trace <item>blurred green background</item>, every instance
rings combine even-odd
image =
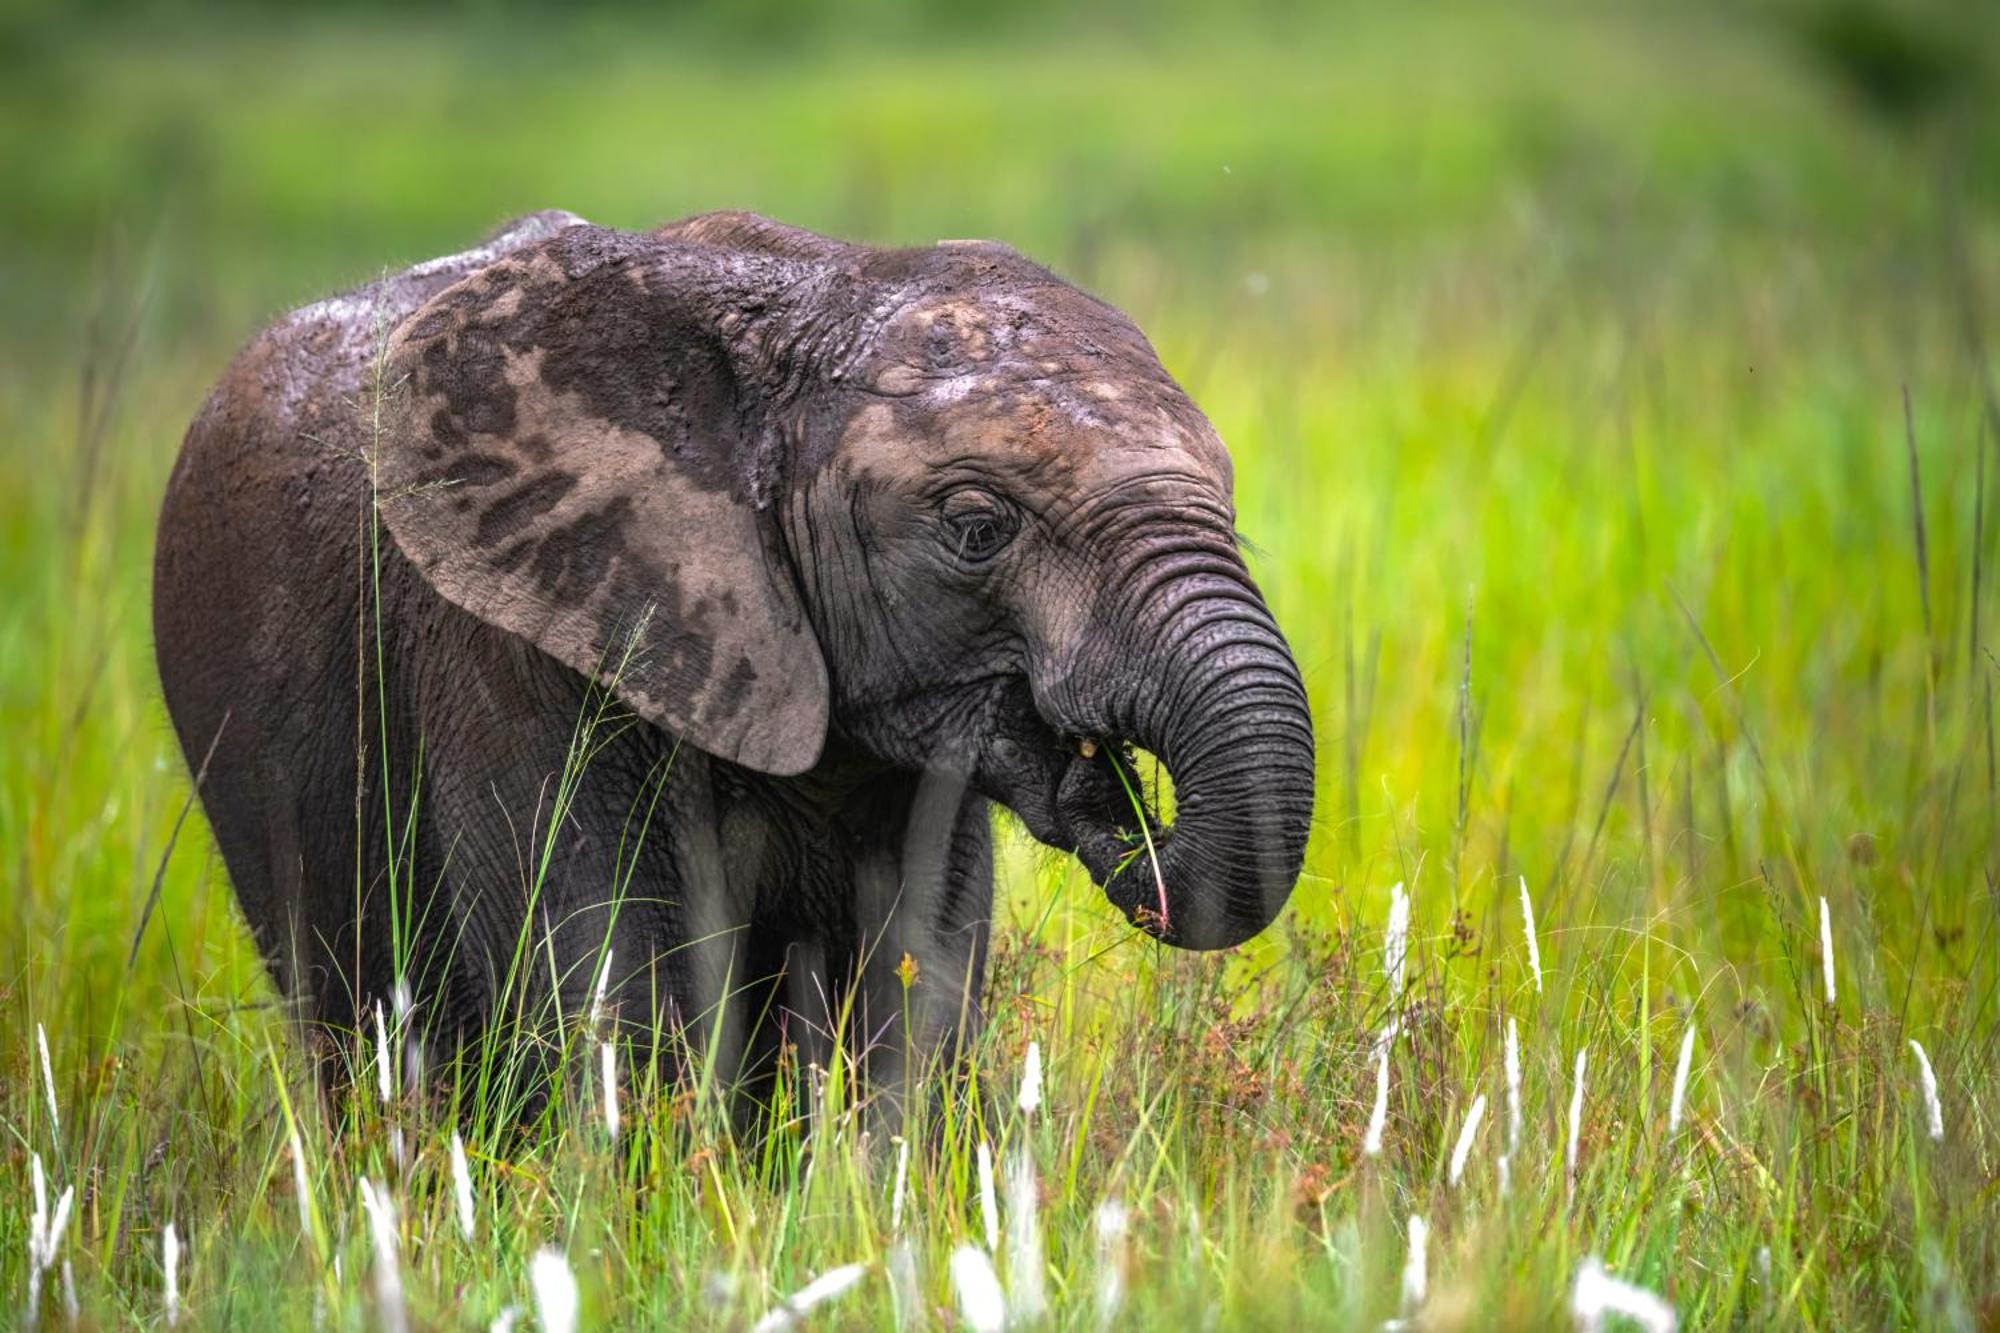
[[[28,4],[0,23],[0,446],[12,484],[0,489],[0,722],[18,753],[1,819],[33,895],[12,931],[19,963],[58,947],[94,959],[107,986],[146,877],[123,864],[114,891],[80,891],[106,799],[153,822],[121,831],[143,864],[182,798],[146,649],[151,515],[181,430],[237,345],[283,310],[414,261],[463,248],[510,215],[553,206],[632,228],[711,208],[740,208],[883,245],[971,235],[1004,239],[1131,312],[1234,446],[1244,533],[1307,673],[1321,725],[1321,825],[1300,902],[1325,917],[1333,890],[1448,860],[1451,901],[1516,872],[1656,911],[1795,858],[1801,885],[1856,832],[1927,818],[1944,740],[1987,735],[1973,578],[2000,176],[1994,9],[1962,4],[1536,5],[964,6],[876,0],[863,5],[333,7]],[[1902,392],[1930,509],[1922,573],[1915,565]],[[1961,832],[1930,847],[1964,883],[1991,855]],[[196,856],[166,878],[169,905],[186,903]]]
[[[465,6],[428,18],[385,3],[298,15],[288,6],[27,5],[1,26],[0,151],[8,184],[0,203],[8,334],[55,352],[109,246],[143,266],[160,333],[233,341],[252,317],[408,259],[449,251],[502,217],[557,204],[631,227],[714,207],[750,207],[807,226],[884,243],[994,234],[1129,302],[1161,304],[1184,293],[1239,303],[1254,273],[1282,316],[1311,318],[1325,306],[1362,320],[1456,251],[1498,278],[1523,265],[1586,258],[1637,283],[1723,244],[1758,243],[1766,263],[1895,265],[1921,251],[1943,150],[1968,208],[1991,207],[2000,175],[1989,7],[1535,5],[1137,4],[1092,13],[1049,2],[983,7],[899,0],[836,6],[763,1],[737,6]]]
[[[1802,837],[1780,806],[1808,807],[1834,855],[1853,831],[1909,821],[1942,753],[1907,749],[1907,732],[1985,735],[1973,698],[1991,687],[1972,633],[1975,497],[2000,188],[1995,11],[1962,4],[1538,5],[965,6],[876,0],[863,5],[333,7],[28,4],[0,23],[0,448],[13,481],[0,496],[0,724],[22,755],[2,818],[40,895],[16,918],[14,957],[39,957],[35,919],[70,920],[63,944],[111,969],[145,877],[122,869],[115,892],[80,893],[61,868],[108,798],[158,823],[178,806],[180,762],[165,739],[147,645],[151,514],[181,431],[236,346],[277,313],[407,263],[466,247],[507,217],[550,206],[632,228],[711,208],[740,208],[883,245],[974,235],[1004,239],[1131,312],[1235,449],[1243,532],[1309,677],[1321,728],[1321,825],[1300,902],[1324,917],[1331,890],[1448,859],[1452,901],[1519,870],[1657,911],[1693,884],[1715,894]],[[1907,385],[1929,505],[1925,574],[1915,569],[1901,395]],[[1674,878],[1664,858],[1676,841],[1729,858]],[[1931,849],[1966,874],[1980,848],[1954,837]],[[1630,834],[1622,861],[1579,862],[1583,848]],[[1635,742],[1647,782],[1621,778]],[[129,831],[142,862],[161,833]],[[1642,697],[1647,725],[1619,744]]]
[[[197,817],[170,843],[188,784],[158,705],[147,634],[152,516],[181,431],[237,346],[277,313],[411,262],[465,248],[508,216],[556,206],[629,228],[728,207],[883,245],[1001,238],[1130,312],[1231,443],[1253,563],[1304,666],[1320,732],[1319,820],[1295,919],[1337,943],[1325,973],[1353,1027],[1307,1032],[1327,1075],[1263,1114],[1287,1134],[1279,1169],[1348,1161],[1367,1094],[1361,1013],[1379,973],[1346,948],[1404,879],[1447,1023],[1398,1115],[1424,1144],[1492,1060],[1493,1018],[1521,995],[1515,875],[1534,884],[1558,986],[1533,1035],[1548,1072],[1588,1033],[1642,1095],[1652,1052],[1699,1018],[1735,1137],[1784,1189],[1717,1177],[1709,1197],[1731,1228],[1681,1241],[1671,1199],[1624,1226],[1634,1266],[1682,1281],[1690,1318],[1740,1319],[1748,1255],[1775,1242],[1793,1313],[1835,1328],[1901,1321],[1933,1290],[1909,1256],[1920,1231],[1977,1297],[1997,1271],[1987,1134],[1935,1178],[1853,1125],[1907,1094],[1906,1073],[1792,1064],[1813,1026],[1816,898],[1834,904],[1846,1020],[1892,1062],[1907,1031],[1928,1041],[1953,1107],[1992,1084],[2000,812],[1992,705],[1994,325],[2000,318],[2000,8],[1989,3],[1397,4],[963,5],[934,0],[444,9],[26,3],[0,15],[0,868],[0,1124],[29,1142],[32,1022],[58,1033],[59,1078],[98,1117],[79,1163],[134,1161],[157,1132],[186,1162],[136,1187],[157,1205],[235,1179],[234,1136],[262,1110],[266,991]],[[1124,979],[1183,965],[1109,947],[1129,938],[1082,876],[1013,842],[1005,870],[1012,925],[1073,932],[1059,1021],[1116,1025]],[[1553,1294],[1577,1257],[1533,1227],[1482,1271]],[[1301,1306],[1244,1268],[1244,1307],[1293,1318]],[[1047,977],[1003,956],[996,1013]],[[132,968],[125,953],[158,874],[163,907]],[[121,1293],[140,1280],[113,1229],[103,1266]],[[1626,1196],[1623,1164],[1594,1184],[1614,1216]],[[1438,1173],[1412,1149],[1412,1191]],[[176,1028],[212,1060],[191,1070]]]

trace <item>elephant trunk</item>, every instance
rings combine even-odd
[[[1150,610],[1159,617],[1135,661],[1142,663],[1135,688],[1110,709],[1119,737],[1156,755],[1173,779],[1176,813],[1171,828],[1152,832],[1150,849],[1128,831],[1082,836],[1078,852],[1111,899],[1133,922],[1171,945],[1192,950],[1227,949],[1255,935],[1270,923],[1285,904],[1300,872],[1311,822],[1315,784],[1314,745],[1309,707],[1298,669],[1278,628],[1247,582],[1208,575],[1161,591]],[[1119,823],[1136,824],[1128,808]]]

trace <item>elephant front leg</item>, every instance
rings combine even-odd
[[[913,784],[898,836],[887,836],[856,863],[856,918],[862,954],[854,1026],[871,1088],[897,1124],[923,1079],[960,1061],[978,1035],[992,900],[993,867],[989,805],[957,776],[929,772]]]

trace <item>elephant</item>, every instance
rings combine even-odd
[[[979,1028],[993,894],[993,806],[1081,866],[1138,931],[1182,950],[1228,949],[1272,923],[1298,880],[1313,817],[1315,734],[1300,671],[1240,552],[1228,451],[1128,318],[1003,244],[967,240],[898,250],[848,243],[744,213],[711,213],[636,232],[549,211],[517,220],[480,245],[293,312],[259,334],[233,361],[189,427],[165,492],[155,550],[154,641],[165,702],[234,892],[275,984],[315,1034],[364,1033],[392,994],[413,1005],[430,1048],[458,1051],[534,1014],[575,1014],[602,1001],[620,1033],[678,1034],[743,1088],[787,1056],[822,1060],[855,1041],[872,1086],[956,1059]],[[1172,781],[1172,820],[1148,808],[1135,763],[1143,751]]]

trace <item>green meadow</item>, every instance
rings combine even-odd
[[[359,5],[309,20],[255,7],[42,9],[0,21],[0,1323],[29,1309],[34,1167],[72,1202],[39,1281],[41,1327],[105,1327],[169,1325],[165,1233],[174,1227],[179,1327],[393,1327],[384,1239],[414,1328],[536,1327],[530,1260],[552,1246],[578,1285],[583,1327],[749,1327],[820,1274],[861,1264],[855,1285],[799,1318],[803,1327],[968,1328],[951,1256],[987,1245],[978,1146],[997,1164],[997,1273],[1020,1325],[1139,1328],[1562,1327],[1587,1261],[1665,1298],[1686,1327],[1987,1327],[2000,1317],[2000,807],[1994,729],[2000,445],[2000,27],[1973,6],[1131,6],[1085,22],[1050,4],[973,20],[921,3],[795,14],[769,0],[745,10],[536,12],[476,5],[452,22]],[[236,348],[270,317],[551,206],[631,228],[725,206],[881,244],[1001,238],[1131,313],[1234,451],[1240,531],[1313,695],[1320,770],[1315,836],[1290,911],[1231,956],[1170,954],[1133,933],[1073,861],[1035,846],[1003,816],[1002,897],[981,1045],[910,1138],[906,1185],[847,1068],[795,1071],[761,1137],[737,1139],[713,1080],[627,1079],[617,1136],[606,1133],[597,1051],[580,1020],[548,1110],[528,1125],[466,1125],[473,1234],[459,1228],[448,1112],[421,1086],[378,1098],[364,1041],[355,1097],[325,1100],[241,922],[161,705],[148,627],[154,513],[184,427]],[[1401,988],[1386,931],[1395,885],[1411,900]],[[1428,1226],[1423,1297],[1405,1299],[1411,1217]],[[1031,1042],[1045,1075],[1039,1110],[1016,1106]],[[1393,1022],[1378,1153],[1376,1038]],[[1519,1033],[1519,1129],[1504,1074],[1508,1031]],[[1693,1033],[1681,1118],[1669,1125],[1680,1051]],[[364,1178],[387,1200],[378,1237],[360,1199]],[[1915,1041],[1935,1072],[1936,1134]]]

